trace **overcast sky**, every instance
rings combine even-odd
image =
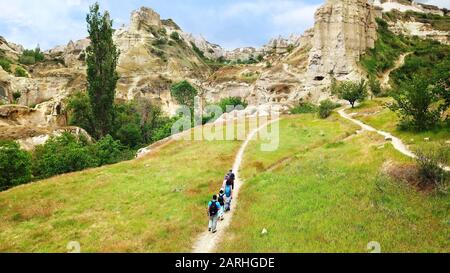
[[[152,8],[159,13],[163,19],[172,18],[184,31],[203,36],[211,42],[216,43],[228,49],[246,46],[259,47],[278,35],[287,36],[292,33],[301,34],[307,29],[313,26],[315,10],[326,0],[200,0],[106,0],[99,0],[102,9],[109,9],[116,26],[128,24],[131,11],[143,6]],[[70,40],[76,40],[86,36],[86,28],[85,17],[89,6],[96,0],[0,0],[0,36],[4,36],[9,41],[19,43],[28,48],[33,48],[38,44],[44,49],[48,49],[57,45],[66,44]],[[450,9],[450,0],[424,0],[422,1]]]

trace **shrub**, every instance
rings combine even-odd
[[[18,103],[16,102],[20,99],[21,95],[21,92],[15,91],[17,92],[13,92],[13,99],[14,103]]]
[[[178,32],[176,31],[175,31],[171,33],[170,36],[171,39],[177,42],[181,41],[181,38]]]
[[[446,191],[448,184],[449,178],[449,174],[441,167],[447,165],[447,161],[449,150],[444,147],[435,147],[428,150],[420,150],[416,153],[417,157],[416,161],[418,166],[421,184],[422,187],[426,187],[431,186],[441,191]]]
[[[323,119],[325,119],[329,117],[334,109],[335,109],[340,106],[328,99],[323,101],[322,101],[319,106],[318,113],[319,117]]]
[[[24,50],[22,54],[19,58],[19,62],[23,64],[28,65],[35,64],[35,63],[43,61],[45,57],[44,56],[39,47],[35,48],[37,49],[31,50]]]
[[[120,140],[120,142],[127,146],[133,148],[137,148],[141,143],[142,145],[142,133],[138,124],[134,123],[127,123],[120,127],[118,131],[116,133],[115,131],[116,138]]]
[[[361,102],[365,100],[368,94],[367,90],[367,86],[364,80],[361,80],[359,83],[350,81],[345,81],[340,83],[336,85],[332,91],[335,95],[336,93],[340,99],[348,100],[351,105],[353,109],[354,107],[356,102]]]
[[[18,77],[28,77],[28,74],[26,70],[19,66],[17,68],[16,66],[15,72],[15,76]]]
[[[36,63],[36,60],[34,56],[20,56],[19,58],[19,62],[22,64],[27,65],[31,65]]]
[[[96,161],[89,151],[88,145],[69,133],[64,133],[58,137],[53,137],[47,141],[44,145],[37,146],[33,158],[33,171],[35,176],[41,179],[50,177],[55,175],[82,170],[91,167],[97,166]]]
[[[318,111],[318,107],[315,105],[311,103],[306,102],[302,102],[290,110],[291,114],[298,114],[311,113],[315,113]]]
[[[160,37],[162,38],[159,38],[153,41],[152,44],[154,46],[158,48],[162,48],[161,47],[167,44],[167,42],[168,42],[166,38]]]
[[[31,181],[32,177],[31,170],[31,157],[29,153],[25,151],[21,150],[19,144],[13,141],[0,141],[0,190],[5,190],[11,187],[26,183]]]
[[[4,70],[9,73],[11,73],[11,61],[7,60],[9,59],[4,58],[0,58],[0,65],[3,69]]]
[[[235,108],[239,106],[241,106],[245,109],[248,105],[248,104],[246,101],[239,97],[229,97],[221,100],[218,104],[219,108],[220,106],[221,108],[224,113],[229,112],[231,112]]]
[[[402,83],[397,91],[391,94],[395,101],[390,107],[390,109],[396,112],[400,115],[401,119],[400,127],[404,129],[410,129],[420,131],[426,130],[436,126],[440,117],[440,109],[435,106],[436,110],[432,108],[433,104],[438,103],[440,99],[437,88],[431,85],[431,82],[424,77],[413,76],[412,81]]]
[[[122,151],[124,147],[122,146],[121,142],[113,139],[111,135],[108,135],[103,138],[99,140],[96,144],[92,145],[91,149],[91,153],[92,153],[96,160],[96,164],[99,166],[117,163],[123,159],[123,153]]]

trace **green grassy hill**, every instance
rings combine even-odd
[[[284,117],[280,123],[280,148],[274,152],[260,152],[259,145],[264,139],[251,142],[245,155],[241,174],[246,181],[240,194],[239,205],[225,239],[219,243],[219,252],[367,252],[366,245],[371,241],[379,241],[384,252],[449,252],[450,197],[422,192],[386,172],[387,167],[394,166],[400,170],[405,166],[411,166],[411,160],[398,153],[383,138],[371,133],[355,134],[359,128],[335,115],[326,120],[319,119],[310,114]],[[80,241],[82,252],[189,252],[197,236],[205,230],[205,206],[211,194],[220,187],[223,174],[232,164],[242,141],[225,141],[205,142],[178,141],[168,143],[144,158],[78,173],[69,174],[22,186],[0,193],[0,252],[65,252],[69,241]],[[260,235],[263,228],[268,230],[267,236]]]
[[[390,177],[385,170],[392,165],[399,170],[411,164],[411,160],[403,156],[381,137],[373,133],[364,133],[360,135],[350,135],[356,128],[335,116],[326,121],[318,120],[309,115],[303,115],[296,118],[284,120],[281,124],[281,147],[275,154],[268,155],[257,150],[258,143],[254,143],[249,149],[245,159],[244,176],[247,181],[242,190],[240,204],[226,239],[221,245],[220,251],[225,252],[369,252],[366,248],[369,242],[376,241],[380,243],[383,252],[446,252],[450,249],[449,234],[450,197],[419,192],[403,181]],[[269,230],[267,235],[261,235],[263,229]]]
[[[211,142],[189,141],[175,141],[165,145],[150,155],[140,159],[77,173],[69,174],[22,186],[0,193],[0,252],[66,252],[66,246],[69,241],[80,241],[82,252],[189,252],[195,238],[194,235],[204,230],[205,212],[206,202],[211,198],[211,194],[220,187],[224,173],[232,166],[236,154],[242,141],[217,141]]]

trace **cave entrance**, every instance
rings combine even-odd
[[[317,76],[313,79],[316,81],[322,81],[326,78],[323,76]]]

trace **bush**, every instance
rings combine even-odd
[[[32,65],[36,63],[35,57],[33,56],[21,56],[19,57],[19,61],[21,64],[28,65]]]
[[[13,141],[2,141],[0,144],[0,190],[5,190],[11,187],[30,182],[32,178],[31,169],[31,157],[29,153],[25,151],[21,150],[19,144]]]
[[[69,133],[65,133],[58,137],[53,137],[47,141],[44,145],[37,146],[33,158],[33,172],[35,176],[40,179],[47,178],[55,175],[82,170],[91,167],[96,167],[97,165],[96,161],[89,151],[88,145]]]
[[[440,116],[440,109],[432,106],[440,101],[439,91],[435,86],[431,85],[430,81],[424,77],[414,76],[412,81],[402,83],[397,91],[391,94],[395,101],[390,107],[390,109],[396,112],[400,115],[401,119],[400,127],[404,129],[410,129],[419,131],[423,131],[435,127],[438,123]]]
[[[416,161],[418,166],[421,184],[422,187],[427,187],[431,186],[441,191],[445,192],[447,189],[449,178],[449,174],[441,167],[447,165],[447,161],[449,150],[444,147],[436,147],[425,151],[420,149],[417,153],[417,157]]]
[[[337,94],[340,99],[348,100],[351,105],[353,109],[354,107],[356,102],[361,102],[365,100],[368,94],[367,90],[367,86],[364,80],[361,80],[359,83],[350,81],[345,81],[337,84],[332,91],[332,93]]]
[[[15,76],[18,77],[28,77],[28,74],[26,70],[19,66],[17,68],[16,66],[15,72]]]
[[[318,110],[317,106],[311,103],[307,102],[302,102],[290,110],[290,113],[293,114],[297,114],[312,113],[316,113]]]
[[[28,65],[35,64],[35,63],[43,61],[44,59],[45,58],[43,53],[41,52],[39,47],[35,48],[37,49],[31,50],[24,50],[22,54],[19,58],[19,62],[23,64]]]
[[[15,92],[13,92],[13,99],[14,103],[18,103],[17,102],[20,98],[21,97],[21,93],[17,91]]]
[[[96,160],[96,165],[100,166],[105,165],[117,163],[123,159],[123,152],[124,148],[120,141],[114,140],[111,135],[107,135],[91,147],[91,152]]]
[[[223,113],[231,112],[235,108],[239,106],[241,106],[245,109],[248,105],[248,103],[241,98],[239,97],[229,97],[221,100],[218,104],[218,105],[222,110]]]
[[[335,103],[328,99],[323,101],[322,101],[319,106],[318,113],[319,117],[323,119],[324,119],[328,118],[331,114],[333,110],[339,107],[339,105]]]
[[[178,32],[176,31],[175,31],[171,33],[170,36],[171,39],[177,42],[181,41],[181,38]]]
[[[0,65],[3,69],[4,70],[9,73],[11,73],[11,61],[7,60],[9,59],[4,58],[0,58]]]
[[[134,123],[127,123],[120,127],[118,131],[116,133],[115,131],[116,138],[120,140],[120,142],[127,146],[131,148],[137,148],[140,144],[144,144],[142,142],[142,133],[140,128],[138,124]]]
[[[152,44],[154,46],[158,48],[162,48],[161,47],[167,44],[167,42],[168,42],[166,38],[160,37],[162,38],[159,38],[153,41]]]

